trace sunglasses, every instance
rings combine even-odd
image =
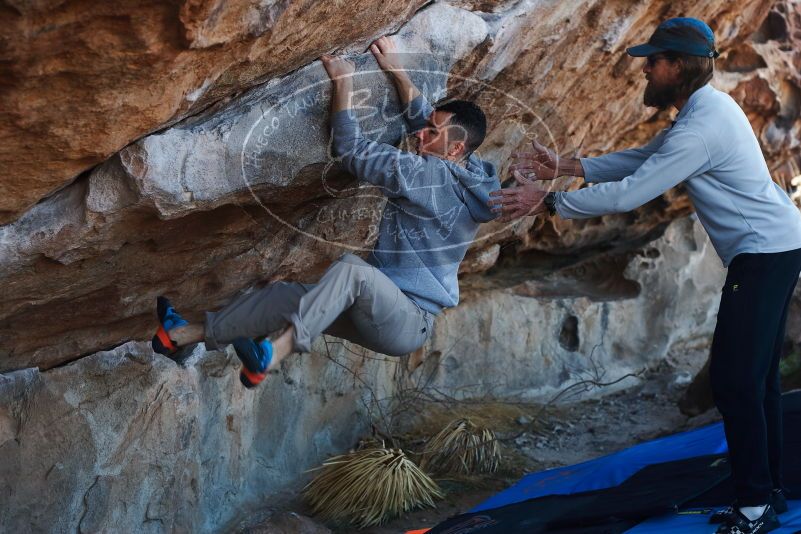
[[[653,67],[659,60],[666,59],[671,59],[666,56],[662,54],[654,54],[646,57],[646,63],[649,67]]]

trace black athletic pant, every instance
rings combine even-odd
[[[779,366],[789,305],[801,268],[801,249],[777,253],[739,253],[730,264],[722,294],[712,345],[710,374],[715,403],[723,417],[736,496],[739,506],[754,506],[768,503],[772,488],[781,488],[782,416]]]

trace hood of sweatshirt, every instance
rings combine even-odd
[[[495,167],[492,163],[481,160],[472,153],[463,166],[445,160],[445,162],[455,179],[454,188],[457,194],[462,200],[474,221],[479,223],[493,220],[497,216],[488,205],[490,198],[490,192],[499,188],[498,180]]]

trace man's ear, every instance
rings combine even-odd
[[[451,142],[448,151],[448,156],[452,157],[463,156],[466,150],[466,142],[463,140]]]
[[[681,57],[680,57],[678,58],[677,58],[673,61],[671,63],[675,68],[674,74],[678,77],[682,74],[684,67],[684,63]]]

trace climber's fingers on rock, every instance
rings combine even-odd
[[[397,50],[391,38],[387,36],[383,36],[372,43],[370,49],[382,69],[391,71],[402,69],[402,65],[397,55]]]
[[[326,54],[320,58],[327,73],[332,80],[336,79],[349,77],[355,70],[355,63],[343,57]]]
[[[386,68],[386,58],[384,54],[380,48],[374,43],[370,45],[370,50],[373,54],[376,60],[382,68]]]
[[[395,53],[396,51],[396,47],[394,42],[390,36],[385,35],[379,38],[373,42],[373,45],[377,47],[382,54]]]

